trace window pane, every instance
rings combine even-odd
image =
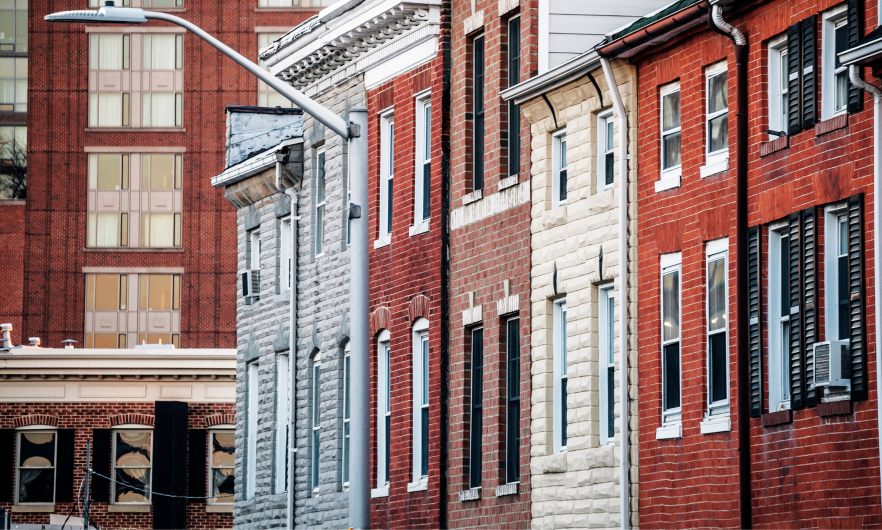
[[[118,127],[122,125],[122,96],[118,93],[99,93],[96,100],[97,106],[97,125],[104,127]]]
[[[94,289],[95,283],[95,275],[91,274],[87,274],[85,278],[86,284],[86,310],[94,309],[95,299],[95,293]]]
[[[215,469],[211,470],[212,476],[212,493],[213,497],[212,501],[215,503],[233,503],[234,499],[235,480],[234,473],[234,469]]]
[[[727,84],[728,76],[726,71],[710,78],[708,81],[708,112],[712,114],[728,108],[727,95]]]
[[[664,409],[668,410],[680,407],[680,366],[679,361],[680,347],[679,343],[674,343],[668,345],[663,348],[664,378]]]
[[[174,188],[175,172],[175,155],[159,155],[155,154],[150,156],[150,189],[155,190],[169,190]]]
[[[232,432],[217,432],[212,434],[212,444],[211,467],[215,468],[220,467],[232,468],[235,467],[235,434]]]
[[[663,275],[663,326],[664,330],[663,337],[664,341],[675,339],[680,336],[679,329],[680,322],[679,307],[679,271],[673,271]]]
[[[50,503],[54,502],[54,469],[19,469],[19,503]]]
[[[325,200],[325,161],[326,159],[324,151],[318,154],[317,173],[317,188],[316,197],[317,203],[323,203]]]
[[[118,246],[119,240],[119,226],[118,228],[119,215],[115,213],[97,213],[96,240],[96,246],[101,247],[113,247]]]
[[[727,317],[726,310],[726,291],[725,284],[726,280],[725,275],[725,259],[717,259],[710,262],[708,266],[708,327],[709,331],[725,329]]]
[[[676,128],[680,127],[680,91],[663,96],[663,131],[667,131]]]
[[[711,403],[727,399],[727,374],[728,372],[726,362],[726,333],[720,332],[709,337],[710,382]]]
[[[118,335],[114,334],[95,334],[93,341],[93,347],[97,349],[115,349],[119,347]]]
[[[728,148],[728,114],[724,114],[710,120],[708,124],[708,133],[709,137],[708,152],[715,152]]]
[[[121,34],[99,34],[98,38],[99,46],[99,57],[98,68],[102,70],[121,70],[123,65],[122,62],[122,43],[123,39]]]
[[[148,246],[153,247],[174,247],[174,214],[158,214],[154,213],[149,215],[149,241]]]
[[[118,469],[116,473],[115,498],[115,503],[144,503],[149,502],[150,480],[150,469]]]
[[[835,28],[835,45],[834,62],[835,60],[834,68],[839,69],[841,66],[841,61],[838,54],[848,49],[849,48],[848,39],[848,31],[847,24],[843,23]]]
[[[150,119],[145,125],[155,127],[173,127],[176,125],[175,102],[175,93],[150,93],[143,96],[144,105],[143,114],[145,120]]]
[[[152,433],[148,431],[136,431],[116,431],[115,466],[120,467],[149,467],[151,456],[151,439]]]
[[[30,433],[24,432],[19,438],[21,445],[19,453],[19,467],[36,468],[53,467],[55,458],[55,433]]]
[[[121,155],[116,155],[108,154],[106,155],[97,155],[97,188],[103,190],[116,190],[120,189],[121,179]]]
[[[663,169],[668,169],[681,165],[681,133],[679,132],[678,132],[664,136]]]
[[[149,275],[149,287],[148,310],[171,310],[172,302],[172,275]]]
[[[145,39],[144,69],[151,70],[174,70],[176,57],[175,46],[175,35],[152,35],[150,39]]]
[[[95,276],[96,280],[96,299],[95,310],[118,310],[119,296],[118,287],[119,289],[119,275],[99,274]]]

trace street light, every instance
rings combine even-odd
[[[351,409],[350,492],[349,515],[351,528],[370,528],[369,438],[368,277],[368,232],[366,211],[364,207],[367,203],[367,108],[356,107],[349,110],[349,122],[266,71],[197,26],[179,17],[165,13],[134,8],[117,8],[112,0],[107,0],[99,10],[77,10],[54,13],[44,17],[46,21],[80,23],[113,23],[140,24],[152,19],[173,23],[187,29],[232,59],[348,142],[351,199],[350,206],[352,241],[350,292],[351,300],[351,358],[352,382],[350,403]],[[296,370],[292,370],[291,388],[296,388]],[[293,499],[294,488],[290,488],[289,499]],[[293,511],[293,500],[290,501],[289,514]],[[295,410],[288,416],[293,421]],[[292,337],[295,324],[291,322]]]

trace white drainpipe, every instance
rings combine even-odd
[[[879,194],[882,187],[882,171],[879,166],[882,161],[882,133],[879,128],[882,123],[882,90],[878,87],[865,81],[859,77],[862,66],[856,65],[849,65],[849,76],[852,83],[859,88],[871,94],[874,102],[873,197],[873,220],[874,240],[873,244],[874,284],[874,291],[875,303],[874,312],[876,364],[877,408],[877,417],[880,440],[879,448],[880,452],[880,459],[882,459],[882,380],[880,376],[879,362],[882,343],[882,335],[880,331],[882,327],[882,312],[880,312],[880,297],[882,297],[882,273],[880,273],[880,263],[882,263],[882,248],[880,244],[879,232],[882,227],[882,212],[880,212],[880,199]]]
[[[608,58],[601,57],[601,63],[613,101],[615,112],[618,119],[618,141],[619,183],[619,324],[620,382],[620,444],[621,528],[627,530],[630,526],[629,435],[629,418],[628,355],[629,351],[628,344],[628,225],[628,124],[626,111]]]

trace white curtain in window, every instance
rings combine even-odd
[[[97,216],[97,247],[113,247],[118,246],[118,226],[119,214],[113,213],[99,213]]]
[[[149,51],[145,45],[145,69],[158,70],[174,70],[176,54],[175,51],[175,35],[151,35]]]
[[[118,93],[99,93],[97,100],[98,111],[97,120],[97,126],[108,127],[118,127],[122,126],[122,95]]]
[[[151,247],[173,247],[174,223],[174,218],[173,214],[154,214],[150,214],[150,238],[149,242]]]
[[[103,34],[99,36],[99,69],[104,70],[122,70],[122,58],[123,38],[122,34],[114,35]]]
[[[142,114],[145,126],[158,127],[175,127],[175,97],[174,93],[145,93],[142,97]]]

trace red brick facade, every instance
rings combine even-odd
[[[0,323],[11,323],[13,327],[11,338],[14,344],[21,344],[22,330],[23,277],[25,238],[25,201],[0,201],[0,271],[4,271],[0,275]]]
[[[749,44],[748,80],[748,226],[760,226],[762,356],[762,416],[750,418],[750,459],[751,519],[754,527],[819,526],[823,528],[878,527],[882,522],[880,492],[873,284],[873,133],[872,100],[863,94],[864,109],[769,143],[769,43],[796,23],[818,13],[817,39],[830,38],[821,31],[821,13],[841,3],[834,1],[777,1],[751,2],[725,14],[726,20],[746,34]],[[639,506],[641,527],[739,527],[738,400],[737,369],[737,336],[735,248],[736,119],[736,74],[732,41],[708,29],[705,21],[663,45],[654,46],[634,58],[639,78],[639,305],[640,483]],[[813,206],[820,224],[824,217],[824,206],[863,194],[863,225],[868,399],[831,403],[811,403],[782,412],[769,411],[769,236],[769,224]],[[702,435],[699,426],[707,414],[708,348],[706,320],[707,275],[706,242],[729,236],[728,288],[728,334],[731,431]],[[682,438],[656,439],[662,413],[660,255],[681,251],[681,380]],[[722,60],[728,60],[729,142],[729,170],[701,179],[698,169],[705,164],[706,108],[705,68]],[[677,80],[681,84],[682,178],[679,188],[655,192],[661,171],[660,136],[660,88]],[[866,28],[876,27],[876,2],[863,2]],[[824,268],[823,228],[817,227],[818,267]],[[829,339],[819,308],[820,341]],[[823,291],[823,271],[818,271],[818,283]],[[816,297],[825,305],[823,292]]]
[[[448,525],[452,528],[477,528],[483,526],[514,528],[529,528],[531,519],[530,490],[530,269],[530,205],[528,201],[487,217],[451,227],[450,254],[450,383]],[[537,74],[538,1],[523,1],[511,11],[500,13],[502,1],[478,0],[474,9],[484,17],[476,16],[469,1],[453,1],[451,113],[451,210],[463,209],[463,197],[473,191],[473,43],[476,36],[484,35],[485,97],[484,188],[482,201],[492,200],[488,196],[502,191],[501,180],[509,177],[507,149],[508,108],[498,94],[508,87],[508,21],[515,16],[521,16],[520,81],[525,80]],[[506,484],[506,321],[511,318],[519,318],[520,348],[520,478],[516,494],[496,497],[495,488]],[[469,489],[471,332],[478,327],[483,328],[483,450],[480,499],[460,501],[460,493]],[[520,171],[516,180],[522,182],[528,179],[530,170],[529,129],[525,119],[521,119]],[[505,281],[510,281],[510,294],[518,296],[519,308],[515,314],[497,314],[497,302],[505,297]],[[465,327],[462,315],[469,308],[472,291],[474,295],[473,305],[482,307],[481,320]]]

